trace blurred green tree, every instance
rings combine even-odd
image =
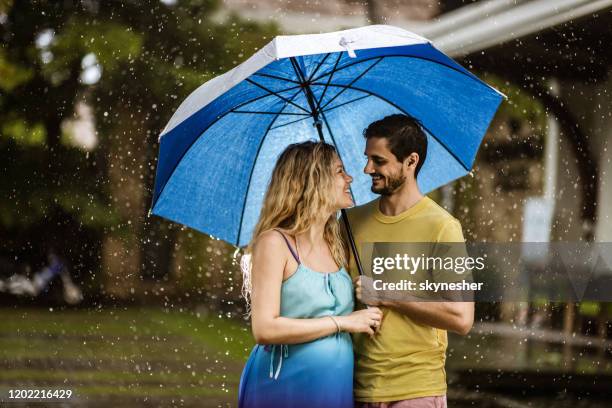
[[[159,219],[147,217],[156,165],[157,137],[172,113],[189,93],[206,81],[239,63],[276,34],[274,25],[262,26],[222,13],[217,0],[77,1],[22,1],[0,0],[0,153],[3,157],[0,193],[0,236],[7,252],[16,254],[29,246],[32,251],[48,243],[60,246],[59,250],[88,273],[103,265],[103,283],[108,293],[125,296],[141,276],[156,280],[165,279],[173,266],[173,256],[179,228]]]

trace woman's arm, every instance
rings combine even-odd
[[[338,327],[330,317],[303,319],[280,317],[280,297],[283,274],[288,258],[288,252],[285,242],[277,232],[269,231],[260,235],[254,245],[253,249],[251,277],[252,286],[251,297],[252,330],[255,340],[259,344],[293,344],[307,342],[336,333]],[[374,321],[380,322],[382,314],[379,309],[375,308],[369,313],[354,313],[349,316],[336,316],[335,318],[343,331],[356,332],[367,332],[374,334],[369,324]]]

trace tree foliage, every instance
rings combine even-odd
[[[202,83],[240,63],[275,35],[275,28],[246,22],[233,15],[222,17],[216,0],[140,1],[131,0],[115,1],[90,0],[84,1],[18,1],[0,0],[0,145],[2,180],[0,187],[0,238],[6,243],[4,251],[18,253],[46,242],[62,243],[65,253],[82,252],[73,245],[81,239],[92,240],[98,245],[105,235],[122,232],[135,235],[142,247],[160,247],[167,253],[173,249],[173,240],[168,234],[169,226],[158,219],[152,221],[146,217],[153,183],[159,132],[183,99]],[[93,107],[96,144],[87,151],[68,141],[75,135],[65,129],[67,121],[75,118],[75,108],[79,102]],[[88,252],[89,265],[100,261],[100,254]],[[143,260],[143,268],[157,266],[154,258],[148,266]],[[134,202],[140,203],[135,217]]]

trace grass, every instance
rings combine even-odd
[[[92,401],[101,401],[112,396],[115,407],[122,406],[116,398],[125,397],[125,406],[138,406],[138,399],[150,404],[151,398],[181,400],[184,407],[186,397],[195,405],[233,405],[236,400],[240,372],[254,342],[246,325],[241,321],[214,316],[204,316],[190,311],[147,308],[77,310],[21,309],[2,308],[0,315],[0,402],[9,388],[41,388],[72,389],[74,394]]]

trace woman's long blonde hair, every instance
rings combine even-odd
[[[269,186],[265,195],[259,220],[254,230],[253,237],[245,253],[250,254],[254,243],[261,233],[276,228],[281,228],[291,235],[299,234],[308,230],[316,219],[323,213],[329,212],[335,204],[334,182],[335,170],[333,166],[337,153],[332,145],[322,142],[309,141],[290,145],[281,153],[274,168]],[[326,222],[324,229],[324,238],[337,265],[346,267],[347,253],[343,242],[337,213],[332,213]],[[243,293],[247,299],[250,292],[250,268],[243,267],[244,277]]]

